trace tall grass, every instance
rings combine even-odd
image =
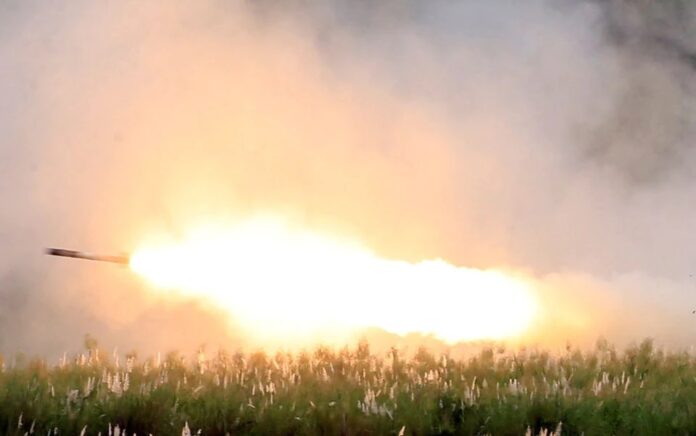
[[[696,434],[696,359],[688,353],[656,351],[649,340],[620,352],[602,342],[591,352],[570,349],[560,355],[536,350],[487,349],[469,359],[455,359],[421,350],[407,359],[395,350],[381,356],[371,352],[366,342],[353,349],[333,350],[321,347],[311,353],[245,354],[220,352],[210,358],[202,354],[188,360],[174,352],[161,359],[154,357],[139,359],[134,353],[122,359],[99,352],[94,341],[88,342],[87,352],[51,366],[40,360],[5,362],[0,377],[0,433],[11,435],[99,434],[141,435],[206,434],[520,434],[558,433],[571,434]]]

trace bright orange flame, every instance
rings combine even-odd
[[[344,334],[368,327],[376,327],[401,335],[416,332],[433,335],[448,342],[478,339],[499,339],[520,335],[529,325],[536,311],[536,303],[532,290],[526,283],[499,272],[456,267],[441,260],[431,260],[414,263],[380,258],[362,246],[308,231],[293,229],[281,221],[266,219],[254,219],[228,227],[202,227],[180,241],[166,241],[143,247],[131,256],[131,267],[157,288],[180,290],[184,294],[202,297],[230,312],[237,320],[262,337],[293,339],[306,337],[321,332],[324,337],[329,333]]]

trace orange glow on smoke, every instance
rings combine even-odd
[[[448,342],[479,339],[500,339],[518,336],[528,328],[537,311],[536,299],[529,284],[498,271],[461,268],[437,259],[415,263],[381,258],[363,246],[326,235],[293,228],[279,220],[257,218],[227,226],[203,226],[179,240],[158,241],[136,250],[131,258],[131,268],[155,287],[164,290],[176,290],[186,295],[200,297],[229,312],[236,320],[261,337],[292,340],[319,333],[340,335],[368,327],[377,327],[396,334],[420,333],[433,335]]]

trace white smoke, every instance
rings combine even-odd
[[[53,245],[96,251],[127,251],[152,232],[179,233],[201,216],[240,216],[260,210],[276,211],[308,225],[357,236],[386,257],[409,260],[440,257],[466,267],[520,269],[535,277],[550,302],[569,309],[544,318],[572,341],[592,340],[600,334],[618,342],[652,336],[662,342],[681,346],[693,342],[696,241],[695,177],[696,81],[696,8],[692,2],[542,1],[527,2],[329,2],[313,5],[304,2],[88,3],[3,2],[0,6],[0,143],[0,351],[61,352],[89,332],[109,343],[155,347],[195,346],[200,341],[230,343],[221,317],[195,305],[160,301],[125,270],[43,259],[42,246]],[[147,339],[133,334],[145,328],[151,333]]]

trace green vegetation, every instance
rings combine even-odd
[[[133,353],[124,359],[108,358],[97,350],[96,341],[87,340],[88,352],[52,367],[41,361],[5,362],[0,377],[0,434],[120,434],[157,435],[200,434],[216,435],[233,434],[526,434],[552,433],[597,435],[620,434],[696,434],[696,359],[689,354],[656,351],[648,340],[621,353],[601,342],[592,353],[572,349],[555,356],[543,351],[488,349],[468,359],[457,360],[445,355],[435,356],[423,350],[407,359],[395,351],[377,357],[364,343],[355,349],[332,350],[321,348],[311,353],[265,355],[220,353],[207,360],[202,354],[189,361],[172,352],[158,363],[157,358],[139,359]]]

